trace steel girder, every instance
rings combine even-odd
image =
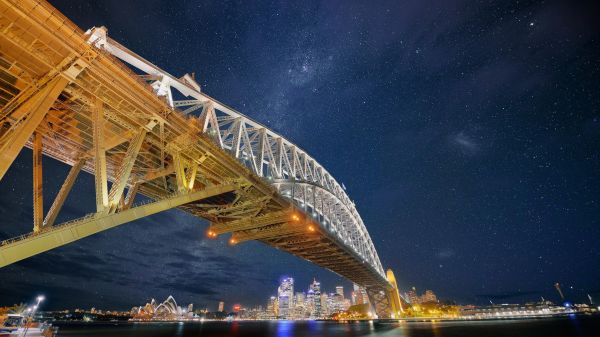
[[[2,242],[0,246],[0,268],[23,259],[69,243],[99,232],[166,210],[171,209],[189,203],[230,192],[235,191],[239,186],[235,184],[225,184],[211,187],[198,191],[181,194],[125,210],[118,213],[97,213],[48,228],[37,233]]]

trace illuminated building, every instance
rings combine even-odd
[[[329,305],[329,301],[330,295],[329,297],[326,293],[322,293],[324,294],[321,294],[320,302],[321,306],[321,311],[319,316],[322,317],[326,317],[330,315],[331,311]]]
[[[420,303],[420,299],[418,295],[417,294],[416,289],[417,288],[413,287],[412,288],[408,293],[408,298],[411,304],[413,305],[418,304]]]
[[[150,303],[146,303],[143,307],[134,307],[131,312],[136,318],[147,319],[172,320],[176,320],[186,318],[190,316],[188,314],[190,309],[194,309],[192,305],[188,305],[187,310],[177,305],[177,303],[173,297],[169,296],[165,301],[157,305],[156,301],[153,298]],[[135,308],[138,312],[133,312]]]
[[[344,298],[344,291],[343,286],[336,286],[336,294],[340,295],[343,300]]]
[[[313,297],[314,307],[313,311],[310,316],[312,318],[318,318],[322,317],[321,293],[320,282],[316,282],[316,278],[310,286],[310,290],[308,290],[313,292]]]
[[[422,304],[423,303],[426,303],[437,302],[437,298],[433,291],[431,290],[426,290],[424,294],[422,295],[420,300]]]
[[[268,319],[274,319],[278,317],[279,310],[278,309],[278,302],[277,297],[273,296],[271,296],[269,300],[269,302],[267,306],[267,315],[266,315]]]
[[[295,301],[294,305],[297,306],[304,306],[305,302],[305,294],[302,292],[297,292],[295,296]]]
[[[294,301],[294,282],[293,278],[284,278],[281,283],[278,289],[279,316],[284,319],[291,319],[292,317],[294,304],[293,299]]]
[[[224,312],[224,302],[222,301],[220,301],[218,307],[218,312]]]
[[[293,315],[294,319],[302,319],[306,318],[306,313],[307,309],[305,304],[306,300],[305,294],[302,292],[297,292],[295,296],[294,309],[294,313]]]
[[[354,283],[353,288],[354,292],[353,293],[353,304],[368,304],[369,302],[368,296],[364,287],[361,287]]]
[[[307,293],[305,304],[306,309],[306,313],[309,318],[314,318],[315,304],[315,295],[313,290],[309,289]]]

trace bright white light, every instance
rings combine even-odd
[[[44,300],[46,298],[43,296],[38,296],[37,299],[38,302],[40,302]]]

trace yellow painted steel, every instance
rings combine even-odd
[[[43,227],[49,227],[53,226],[56,219],[69,193],[72,188],[81,169],[85,163],[86,159],[80,159],[70,170],[67,176],[47,214],[45,218],[43,223]]]
[[[57,76],[52,80],[43,88],[37,91],[9,115],[21,115],[28,118],[21,118],[16,122],[11,130],[0,139],[0,181],[8,169],[27,142],[46,114],[59,95],[69,82],[67,78],[61,76]]]
[[[114,214],[97,214],[57,226],[45,231],[0,246],[0,268],[32,256],[67,244],[108,229],[166,210],[174,208],[192,202],[233,191],[240,187],[236,183],[208,187],[203,190],[187,193],[133,208]]]
[[[93,137],[94,159],[95,188],[96,192],[96,209],[98,213],[104,212],[109,207],[108,192],[108,187],[105,144],[104,125],[104,103],[98,98],[96,98],[92,111]]]
[[[43,197],[42,152],[42,134],[36,131],[33,135],[33,174],[33,231],[38,232],[42,228],[44,216]]]
[[[395,276],[392,270],[388,269],[386,273],[387,279],[391,286],[387,291],[388,298],[391,309],[391,318],[399,318],[403,310],[400,295]]]

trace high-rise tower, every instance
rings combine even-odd
[[[312,314],[311,313],[311,317],[315,318],[319,318],[323,315],[322,314],[321,295],[320,282],[316,281],[316,279],[314,279],[312,285],[311,283],[309,291],[312,291],[314,298],[313,296],[314,304],[314,310]]]
[[[293,310],[294,302],[293,303],[294,295],[294,282],[293,278],[289,277],[283,279],[278,289],[279,311],[279,316],[284,319],[291,319],[293,314]]]

